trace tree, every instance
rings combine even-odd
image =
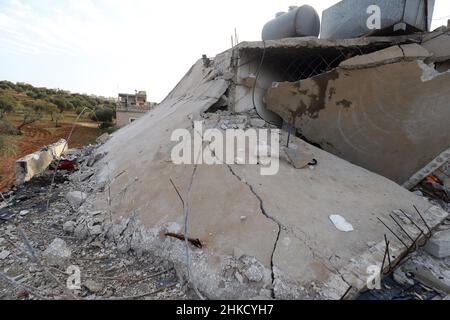
[[[3,119],[5,113],[9,113],[14,111],[18,106],[18,102],[13,98],[9,96],[0,96],[0,119]]]
[[[17,129],[20,130],[25,126],[33,123],[38,121],[42,118],[43,114],[47,109],[48,104],[44,101],[40,100],[35,100],[37,101],[26,101],[23,106],[23,118],[22,122],[18,127]]]
[[[99,122],[99,126],[102,128],[107,128],[112,126],[113,124],[113,120],[115,117],[115,113],[113,109],[102,107],[100,107],[93,111],[91,115],[91,120],[94,121]]]
[[[45,112],[49,114],[50,114],[52,123],[53,122],[55,122],[55,127],[58,127],[58,123],[63,117],[58,107],[54,104],[50,102],[46,101],[42,101],[43,106],[41,107],[45,108]]]
[[[64,111],[73,109],[73,104],[68,102],[66,99],[60,96],[55,96],[57,97],[53,97],[50,101],[54,104],[56,105],[60,112],[62,114]]]

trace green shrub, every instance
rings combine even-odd
[[[115,112],[113,109],[105,107],[100,107],[93,111],[90,117],[92,121],[95,121],[99,123],[99,127],[103,129],[109,128],[114,126],[114,120],[116,116]]]
[[[12,111],[16,110],[19,105],[19,104],[13,97],[9,96],[0,96],[0,118],[3,118],[4,114],[7,113],[14,112]]]
[[[1,158],[9,156],[16,155],[16,151],[17,147],[13,140],[8,136],[0,134],[0,158]]]
[[[5,119],[0,119],[0,135],[20,135],[20,130],[19,130],[13,125],[8,121]]]

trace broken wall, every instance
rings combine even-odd
[[[394,46],[364,55],[357,55],[341,62],[339,66],[325,73],[295,82],[276,82],[268,91],[266,98],[268,109],[280,115],[286,123],[295,125],[301,135],[311,142],[340,157],[386,177],[402,185],[450,146],[450,73],[445,71],[441,73],[422,61],[426,59],[433,59],[434,55],[416,43],[398,46]]]
[[[16,161],[15,166],[16,180],[16,184],[20,185],[31,180],[34,177],[44,172],[55,159],[59,159],[63,152],[64,152],[68,149],[68,145],[66,140],[62,139],[54,144],[49,145],[45,147],[41,150],[34,153],[26,156]]]
[[[267,98],[269,109],[277,112],[289,123],[295,123],[301,134],[333,154],[391,179],[402,185],[414,174],[429,163],[450,145],[450,128],[449,124],[450,114],[450,73],[446,73],[427,77],[430,67],[419,61],[390,64],[368,69],[350,70],[338,69],[322,75],[295,83],[278,83],[270,89]]]

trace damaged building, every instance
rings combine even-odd
[[[300,15],[310,20],[294,30],[282,29],[262,34],[267,40],[241,43],[211,59],[199,59],[164,100],[137,121],[116,132],[88,155],[84,155],[79,170],[71,177],[70,191],[82,195],[73,210],[69,235],[116,246],[120,252],[131,252],[139,256],[147,252],[172,262],[179,279],[184,279],[201,299],[355,299],[370,288],[373,266],[380,270],[379,277],[392,274],[403,268],[407,272],[418,272],[413,266],[400,264],[420,246],[426,246],[444,266],[448,261],[448,214],[450,139],[450,29],[445,27],[429,33],[434,1],[392,1],[408,12],[413,6],[417,20],[411,24],[409,19],[395,16],[391,22],[383,21],[383,32],[379,34],[334,27],[329,37],[317,38],[321,23],[310,8],[292,8],[289,12],[277,14],[282,26]],[[231,130],[266,129],[279,137],[281,148],[278,174],[262,176],[259,169],[264,165],[222,164],[208,165],[174,164],[171,158],[173,148],[178,144],[170,136],[176,129],[186,129],[195,137],[196,121],[202,121],[204,129]],[[435,177],[443,202],[432,201],[413,189],[430,176]],[[444,294],[449,294],[449,280],[431,269],[426,278]],[[340,10],[356,1],[344,0],[333,10]],[[324,17],[332,17],[337,11],[325,11]],[[429,241],[436,231],[445,233]],[[342,30],[347,37],[341,37],[337,30]],[[387,1],[369,1],[385,5]],[[321,25],[322,32],[331,28]]]
[[[117,127],[121,128],[135,121],[143,116],[143,115],[156,106],[156,103],[148,102],[147,99],[147,95],[146,91],[136,91],[136,94],[130,94],[120,93],[117,100],[118,104],[116,111],[117,119]]]

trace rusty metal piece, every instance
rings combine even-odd
[[[389,242],[386,242],[386,247],[382,263],[381,270],[382,275],[385,275],[384,271],[384,267],[387,255],[388,255],[388,248]],[[386,234],[385,236],[385,242],[387,239]]]
[[[390,273],[392,269],[392,265],[390,253],[389,247],[390,245],[390,240],[389,242],[386,235],[384,235],[386,245],[386,249],[389,265],[389,270],[387,274],[389,274]]]
[[[407,214],[402,210],[400,210],[407,219],[420,231],[420,234],[417,240],[416,239],[417,244],[420,248],[425,246],[427,242],[427,238],[423,229],[419,227],[415,221]],[[421,236],[425,236],[425,242],[423,244],[419,244],[418,242]]]
[[[406,244],[392,229],[387,226],[387,224],[385,224],[380,218],[376,218],[395,236],[395,237],[403,244],[408,251],[409,248],[407,244],[406,246]]]
[[[424,234],[424,232],[411,217],[402,210],[400,209],[399,211],[416,227],[420,232]]]
[[[349,286],[349,287],[344,294],[340,299],[340,300],[344,300],[345,298],[351,290],[353,287],[354,286]]]
[[[432,236],[432,231],[428,224],[418,209],[414,204],[413,206],[414,208],[420,217],[421,219],[424,223],[429,232],[429,235],[425,234],[425,235],[429,240]]]
[[[394,217],[391,213],[390,216],[391,218],[399,227],[407,236],[413,243],[414,245],[414,240],[409,234],[403,227]]]
[[[204,247],[199,239],[188,238],[187,240],[194,246],[200,249],[201,249]],[[184,241],[186,241],[186,239],[184,235],[177,234],[173,233],[165,233],[165,237],[166,236],[178,239]]]

